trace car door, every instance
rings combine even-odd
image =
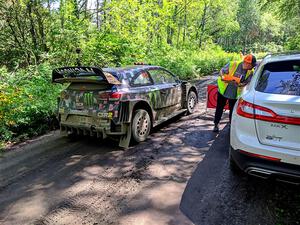
[[[148,71],[150,74],[154,82],[155,86],[157,86],[161,93],[162,105],[163,108],[174,106],[181,106],[182,94],[182,90],[181,85],[177,80],[175,76],[166,70],[165,70],[161,68],[157,69],[151,69]]]
[[[161,95],[159,90],[154,83],[154,82],[150,75],[147,71],[141,70],[139,72],[135,73],[132,79],[130,79],[130,85],[131,87],[130,92],[132,96],[132,97],[137,98],[143,99],[147,99],[152,108],[156,111],[160,109],[161,107],[162,102]]]

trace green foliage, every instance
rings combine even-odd
[[[131,56],[133,52],[128,41],[117,34],[112,33],[104,34],[99,32],[95,32],[91,37],[82,47],[83,55],[82,60],[83,64],[88,65],[96,65],[101,67],[108,66],[119,66],[124,62],[128,62],[128,60]]]
[[[206,50],[175,49],[169,48],[163,49],[154,49],[145,59],[145,61],[154,65],[159,65],[164,67],[170,70],[182,79],[190,79],[198,77],[204,75],[210,74],[216,70],[218,70],[223,66],[229,61],[235,59],[239,59],[239,55],[235,53],[226,53],[220,48],[212,45]]]
[[[58,95],[60,87],[52,84],[50,78],[51,70],[49,64],[42,64],[38,66],[32,66],[24,70],[20,70],[16,72],[7,72],[6,68],[1,68],[0,73],[1,86],[0,89],[0,141],[7,141],[17,137],[21,134],[25,137],[39,134],[44,132],[48,127],[48,120],[54,113],[56,109],[56,98]]]
[[[269,13],[269,18],[271,15],[279,21],[278,22],[272,21],[269,25],[265,26],[269,35],[280,34],[275,37],[275,44],[283,45],[284,49],[291,50],[300,50],[300,34],[299,30],[298,25],[300,21],[300,4],[299,0],[260,0],[261,6],[262,9],[266,9]],[[273,15],[277,15],[276,17]]]

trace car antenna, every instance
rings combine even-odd
[[[76,48],[76,50],[75,50],[77,55],[76,62],[77,66],[80,66],[78,67],[82,66],[81,61],[81,48]]]

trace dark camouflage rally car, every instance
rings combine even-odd
[[[59,101],[58,110],[61,130],[68,133],[88,135],[106,138],[107,136],[119,138],[121,147],[128,147],[131,139],[137,142],[145,141],[150,132],[151,128],[175,116],[185,112],[189,113],[193,113],[198,99],[197,89],[189,83],[181,81],[173,74],[162,67],[145,65],[118,68],[106,68],[102,69],[95,67],[66,67],[53,70],[52,77],[52,81],[58,83],[69,83],[68,87],[62,92]]]

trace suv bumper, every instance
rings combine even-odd
[[[268,160],[260,158],[253,157],[242,153],[241,152],[230,147],[230,155],[232,159],[237,165],[240,169],[249,174],[258,177],[266,179],[270,178],[290,183],[296,184],[300,185],[300,166],[298,165],[291,164],[273,161]]]

